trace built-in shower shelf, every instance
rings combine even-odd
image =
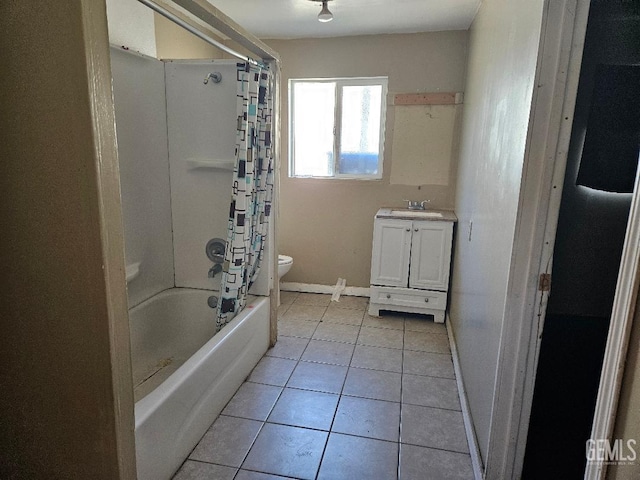
[[[137,262],[132,264],[126,265],[125,271],[126,275],[126,281],[127,283],[135,279],[139,275],[140,271],[140,262]]]
[[[212,169],[233,171],[235,163],[235,160],[208,159],[192,158],[186,159],[186,162],[189,170],[202,169]]]

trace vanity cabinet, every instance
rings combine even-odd
[[[441,218],[420,218],[419,213],[406,214],[408,218],[403,218],[402,212],[391,214],[389,209],[382,209],[376,216],[374,222],[369,315],[378,316],[380,310],[386,310],[429,314],[433,315],[436,322],[443,322],[449,284],[452,241],[455,218],[451,212],[443,212]]]

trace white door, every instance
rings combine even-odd
[[[374,227],[371,275],[371,285],[407,287],[408,283],[409,262],[410,256],[412,222],[407,220],[376,219]]]
[[[451,249],[452,245],[452,232],[453,224],[449,222],[427,221],[414,221],[411,246],[411,261],[409,283],[409,287],[414,288],[447,291],[449,282]]]

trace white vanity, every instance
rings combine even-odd
[[[440,323],[444,322],[449,284],[453,226],[457,219],[453,212],[434,210],[417,210],[382,208],[376,214],[374,224],[369,314],[378,317],[380,310],[384,310],[434,315],[434,321]]]

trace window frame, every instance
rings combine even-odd
[[[376,76],[374,77],[343,77],[321,78],[291,78],[288,82],[288,94],[289,98],[288,109],[289,120],[288,122],[289,178],[337,179],[374,180],[381,180],[383,176],[383,168],[388,86],[388,76]],[[334,83],[336,87],[334,92],[335,98],[333,144],[333,162],[330,176],[299,175],[295,175],[295,138],[294,131],[295,123],[294,114],[295,98],[294,87],[295,83]],[[341,142],[342,98],[342,91],[344,86],[366,86],[369,85],[382,86],[378,156],[378,166],[376,174],[342,174],[338,172]]]

